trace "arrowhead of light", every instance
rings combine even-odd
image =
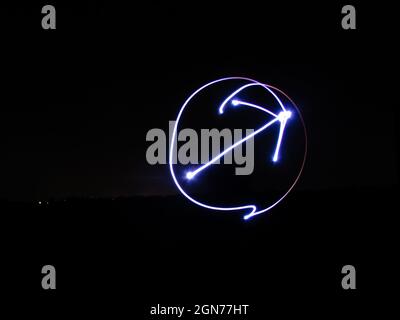
[[[278,118],[280,122],[282,122],[286,121],[291,117],[292,113],[291,111],[283,111],[279,113]]]

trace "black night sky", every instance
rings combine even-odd
[[[154,319],[149,314],[150,307],[158,304],[181,305],[234,303],[251,305],[247,319],[290,318],[322,319],[327,312],[335,318],[352,319],[375,312],[379,320],[397,296],[393,279],[399,269],[394,261],[398,247],[398,87],[399,63],[397,12],[385,2],[353,3],[357,10],[357,30],[343,30],[340,25],[343,2],[279,1],[243,1],[237,4],[190,2],[183,4],[168,1],[158,4],[152,1],[123,3],[91,0],[87,1],[50,1],[57,9],[57,30],[42,30],[41,23],[43,1],[0,5],[1,90],[0,106],[0,238],[2,245],[2,284],[13,313],[51,318],[101,315],[110,318]],[[192,91],[209,81],[228,76],[248,77],[281,88],[297,103],[305,120],[308,136],[308,153],[304,172],[291,194],[274,209],[249,221],[243,221],[241,214],[216,213],[193,205],[178,192],[171,179],[167,165],[150,166],[146,161],[146,133],[153,128],[168,129],[168,122],[175,119],[180,106]],[[50,263],[57,268],[57,290],[42,290],[41,267]],[[357,269],[357,290],[343,290],[341,268],[350,263]],[[256,191],[263,195],[270,191],[260,182]],[[200,118],[199,125],[209,120]]]
[[[18,12],[25,17],[9,36],[5,61],[8,67],[4,75],[1,116],[1,175],[0,194],[2,198],[20,200],[82,196],[106,197],[174,194],[175,190],[164,167],[150,166],[145,162],[146,134],[151,127],[167,128],[169,120],[174,120],[179,107],[190,92],[206,82],[224,76],[248,76],[283,88],[293,97],[304,113],[310,140],[308,163],[299,188],[314,189],[358,187],[390,187],[397,183],[394,99],[395,85],[386,75],[394,70],[390,57],[396,55],[389,45],[382,46],[386,57],[377,56],[370,41],[384,42],[384,36],[360,19],[360,29],[351,34],[343,32],[331,22],[337,18],[328,7],[319,8],[317,17],[311,20],[305,15],[307,6],[285,13],[285,19],[271,18],[284,9],[280,6],[272,6],[262,21],[254,8],[244,8],[240,22],[235,22],[236,9],[232,9],[220,20],[221,8],[215,8],[205,25],[201,24],[203,15],[210,11],[200,7],[196,14],[174,5],[132,7],[129,12],[121,12],[118,7],[92,2],[77,11],[71,6],[60,12],[57,34],[42,33],[39,25],[31,26],[35,5]],[[140,10],[149,13],[144,23],[135,13]],[[267,32],[276,23],[280,32]],[[371,58],[363,59],[367,51]]]

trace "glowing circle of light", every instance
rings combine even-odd
[[[264,84],[252,79],[244,77],[225,77],[210,82],[204,85],[192,93],[186,100],[181,107],[177,116],[173,130],[171,141],[172,141],[169,154],[169,169],[174,182],[180,192],[189,200],[195,204],[202,207],[213,210],[226,211],[251,210],[242,217],[245,221],[255,216],[266,212],[273,208],[287,196],[297,183],[302,173],[307,155],[307,135],[304,121],[298,108],[291,98],[281,90],[270,85]],[[220,105],[218,109],[220,115],[224,114],[224,110],[227,106],[229,102],[234,108],[242,105],[258,109],[274,117],[273,119],[263,126],[244,138],[238,141],[205,164],[193,171],[186,172],[185,178],[189,180],[193,179],[199,173],[217,161],[230,151],[242,143],[253,137],[267,128],[276,123],[280,124],[279,132],[274,154],[272,158],[273,163],[279,161],[279,152],[282,142],[286,125],[292,114],[291,110],[286,110],[282,102],[273,90],[278,92],[286,97],[297,111],[303,127],[305,140],[305,147],[303,159],[300,168],[299,172],[286,192],[273,203],[265,208],[258,210],[255,204],[248,204],[241,206],[225,207],[213,206],[197,200],[190,196],[182,187],[176,177],[173,165],[173,156],[177,145],[176,138],[180,119],[185,109],[194,96],[206,88],[214,84],[229,80],[244,80],[250,82],[240,87],[227,97]],[[276,114],[269,110],[260,106],[235,98],[235,96],[243,90],[253,86],[261,86],[271,93],[274,98],[278,103],[282,111]]]

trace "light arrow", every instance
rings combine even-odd
[[[203,165],[194,171],[187,172],[186,177],[187,179],[191,179],[199,173],[211,165],[216,162],[226,154],[241,144],[252,138],[256,135],[260,133],[278,121],[280,122],[280,128],[276,146],[273,158],[274,163],[278,161],[279,152],[286,124],[291,115],[291,112],[286,110],[282,111],[277,115],[271,111],[267,109],[257,105],[236,99],[232,99],[235,95],[244,89],[251,86],[258,85],[257,83],[252,83],[243,86],[237,90],[226,99],[223,102],[218,109],[220,114],[224,114],[224,109],[230,99],[233,106],[238,106],[242,105],[254,108],[262,111],[274,117],[274,119],[270,121],[260,128],[244,138],[238,141],[231,146],[227,148],[208,162]]]

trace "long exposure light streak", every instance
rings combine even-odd
[[[235,106],[243,105],[247,106],[252,107],[265,112],[275,117],[279,117],[276,114],[269,110],[265,108],[263,108],[257,105],[250,103],[235,99],[232,100],[232,105]]]
[[[305,162],[307,147],[307,138],[304,124],[299,111],[293,101],[284,93],[280,90],[274,87],[260,83],[252,79],[240,77],[229,77],[213,81],[206,84],[192,93],[182,106],[176,119],[172,135],[172,142],[169,155],[169,166],[172,178],[180,192],[187,198],[194,203],[208,209],[227,211],[250,209],[251,211],[242,217],[247,220],[259,214],[266,212],[271,209],[284,199],[294,186],[300,177]],[[265,208],[260,210],[253,204],[231,207],[222,207],[209,205],[194,199],[183,189],[176,177],[173,166],[173,156],[177,146],[175,140],[180,119],[183,112],[193,97],[206,88],[212,85],[227,80],[245,80],[251,83],[242,86],[229,95],[219,106],[219,114],[223,114],[225,108],[229,102],[234,106],[238,106],[242,105],[254,108],[263,111],[274,118],[249,135],[233,144],[208,162],[195,170],[186,173],[186,179],[191,180],[200,172],[207,168],[233,149],[240,145],[266,129],[278,121],[280,125],[278,137],[273,158],[271,159],[276,163],[279,159],[279,153],[281,146],[284,133],[288,120],[292,115],[291,111],[286,110],[282,102],[272,90],[276,90],[285,96],[297,110],[300,116],[303,125],[305,137],[305,149],[303,161],[299,173],[290,187],[285,194],[272,204]],[[242,90],[253,86],[260,86],[269,91],[277,102],[282,111],[278,115],[268,109],[262,107],[254,104],[237,99],[236,97]]]
[[[274,123],[278,121],[278,118],[276,118],[269,122],[259,129],[248,135],[244,138],[238,141],[231,146],[227,148],[221,153],[205,164],[194,171],[192,172],[188,172],[186,176],[187,176],[188,179],[191,179],[200,172],[202,171],[217,161],[227,153],[241,144],[248,140],[252,138],[257,134],[261,132],[272,125]]]

